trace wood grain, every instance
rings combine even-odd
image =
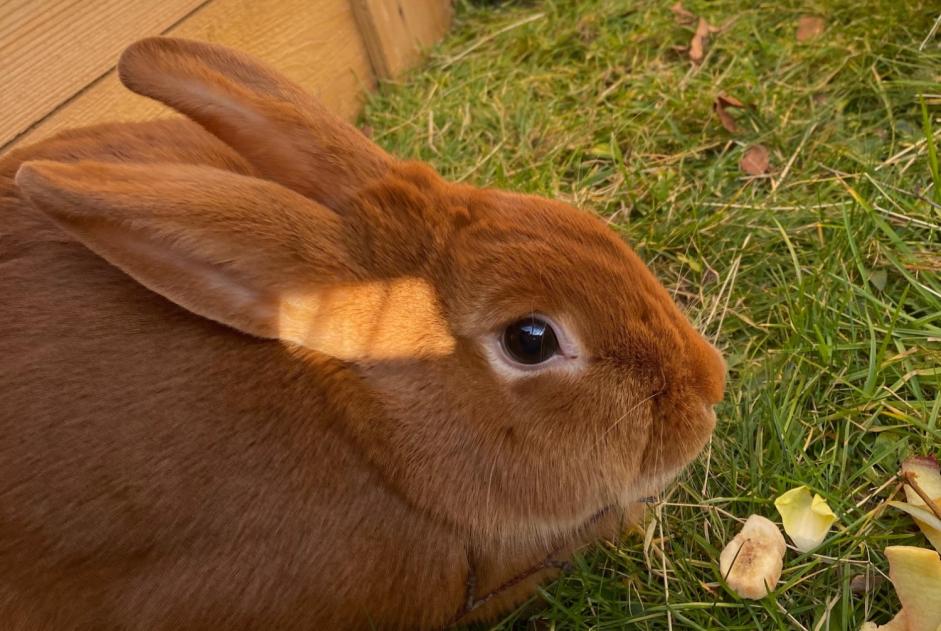
[[[392,79],[418,61],[425,50],[439,40],[449,28],[452,18],[452,8],[449,0],[350,0],[360,27],[375,73],[382,79]]]
[[[260,58],[322,99],[331,110],[347,118],[354,118],[360,107],[364,92],[376,85],[371,65],[348,0],[283,0],[262,2],[257,0],[211,0],[165,34],[218,43],[233,47]],[[17,140],[16,144],[30,143],[67,128],[109,121],[144,120],[171,114],[170,109],[132,93],[122,86],[113,69]],[[154,32],[139,32],[132,39],[158,34]],[[112,65],[118,60],[116,53],[111,60]],[[135,3],[125,0],[126,5]]]
[[[120,52],[143,33],[162,33],[202,4],[205,0],[162,0],[155,2],[120,0],[0,0],[0,148],[8,142],[111,68]]]

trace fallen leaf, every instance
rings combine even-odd
[[[613,159],[615,155],[614,151],[609,143],[601,143],[591,148],[588,152],[591,156],[600,158]]]
[[[721,104],[726,107],[742,108],[745,107],[744,103],[732,96],[728,95],[724,93],[720,93],[716,98],[717,102]]]
[[[713,109],[720,121],[723,127],[731,133],[735,133],[739,130],[734,118],[726,111],[730,108],[744,108],[744,104],[736,98],[720,93],[716,98],[713,104]]]
[[[875,270],[869,272],[868,280],[874,287],[880,291],[884,291],[887,280],[887,272],[883,269]]]
[[[742,598],[755,600],[765,597],[778,583],[783,567],[783,559],[786,549],[784,538],[774,523],[760,515],[751,515],[746,521],[742,529],[726,546],[721,552],[719,561],[720,571],[731,589]]]
[[[689,57],[693,62],[697,64],[701,63],[705,55],[705,46],[710,34],[718,32],[719,29],[711,25],[703,18],[700,18],[695,32],[691,40],[689,50]]]
[[[784,529],[800,552],[808,552],[819,546],[825,538],[832,525],[836,521],[836,517],[824,499],[818,493],[812,496],[807,486],[800,486],[785,493],[777,498],[774,503],[782,518]],[[765,168],[767,168],[767,159],[765,154]],[[753,149],[761,146],[757,144]]]
[[[767,148],[759,144],[750,146],[744,153],[740,161],[740,167],[742,171],[749,175],[758,176],[767,172],[769,167],[769,153]]]
[[[814,16],[805,16],[799,17],[796,35],[797,42],[805,42],[818,37],[823,34],[825,27],[825,23],[822,17]]]
[[[857,574],[851,578],[850,585],[851,592],[857,595],[861,595],[873,592],[881,585],[883,579],[880,575],[873,573]]]
[[[671,11],[673,14],[676,22],[681,25],[690,25],[696,22],[697,16],[686,9],[683,5],[682,0],[678,0],[675,4],[671,6]]]

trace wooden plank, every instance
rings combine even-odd
[[[348,0],[280,0],[276,2],[260,2],[256,0],[212,0],[166,34],[218,43],[233,47],[262,59],[322,99],[331,110],[347,118],[352,118],[359,112],[364,92],[376,85],[370,63]],[[111,71],[20,139],[16,144],[30,143],[67,128],[109,121],[145,120],[172,114],[167,108],[130,92],[119,83],[115,72]]]
[[[163,32],[199,6],[205,0],[162,0],[158,3],[122,0],[0,0],[0,113],[0,148],[8,142],[111,68],[123,48],[145,34]]]
[[[452,8],[450,0],[351,0],[353,8],[376,74],[383,79],[392,79],[417,62],[425,50],[439,40],[449,28],[452,18]]]

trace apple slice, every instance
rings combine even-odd
[[[755,600],[765,597],[778,583],[783,567],[783,559],[786,549],[786,543],[777,526],[769,520],[759,515],[751,515],[746,521],[742,529],[727,545],[721,552],[719,562],[722,575],[731,589],[742,598]]]

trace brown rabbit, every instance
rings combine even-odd
[[[429,629],[494,616],[526,598],[551,572],[553,557],[610,531],[622,510],[663,485],[701,449],[714,425],[713,405],[723,397],[724,367],[718,352],[697,333],[637,256],[597,218],[556,201],[447,183],[425,164],[395,160],[277,73],[225,47],[158,37],[133,44],[119,60],[120,78],[130,89],[170,105],[193,120],[103,126],[73,131],[0,159],[0,615],[5,629]]]

